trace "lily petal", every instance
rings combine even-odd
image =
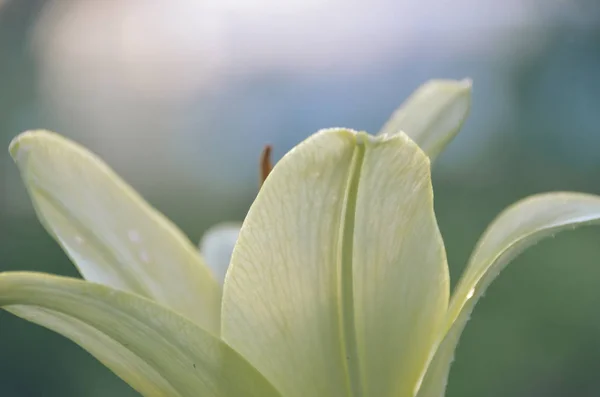
[[[221,288],[191,243],[178,228],[152,207],[98,158],[81,146],[56,134],[45,131],[34,131],[21,134],[10,144],[10,152],[19,168],[41,222],[62,247],[85,279],[151,298],[173,309],[213,332],[218,333],[219,325]]]
[[[433,160],[440,154],[448,143],[456,136],[467,117],[471,106],[471,93],[472,83],[470,79],[458,80],[432,80],[419,87],[395,112],[378,134],[393,134],[403,131],[420,146],[423,151]]]
[[[276,165],[264,184],[244,221],[225,282],[222,319],[222,337],[262,372],[286,397],[307,396],[403,396],[412,391],[423,366],[447,308],[448,296],[448,273],[443,245],[434,216],[428,158],[405,134],[375,137],[347,130],[335,129],[320,131],[292,150]]]
[[[199,396],[232,397],[246,396],[261,397],[280,397],[279,393],[243,358],[220,340],[185,318],[145,298],[101,285],[80,280],[37,273],[8,272],[0,274],[0,306],[16,315],[61,333],[81,346],[144,396],[194,397]]]
[[[533,196],[516,203],[504,211],[486,230],[473,253],[466,269],[454,292],[446,319],[442,340],[428,369],[419,392],[418,397],[439,397],[443,396],[451,363],[461,334],[475,305],[485,290],[507,264],[527,248],[544,238],[564,230],[570,230],[576,227],[600,222],[600,197],[582,193],[548,193]]]
[[[207,264],[212,270],[219,282],[223,283],[231,258],[231,255],[239,234],[241,224],[237,223],[222,223],[210,228],[203,236],[199,245],[199,249],[202,256]]]

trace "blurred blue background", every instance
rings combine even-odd
[[[264,143],[274,144],[276,158],[319,128],[341,126],[376,132],[406,96],[429,78],[473,78],[473,108],[464,130],[433,167],[437,215],[447,246],[453,282],[457,281],[475,241],[495,215],[510,203],[533,193],[552,190],[576,190],[600,194],[600,4],[595,0],[420,1],[400,0],[347,1],[337,0],[172,0],[40,1],[0,0],[0,147],[7,148],[11,139],[24,129],[51,128],[82,143],[100,155],[153,204],[175,221],[196,242],[213,223],[242,219],[255,194],[258,182],[257,160]],[[448,396],[600,396],[600,229],[589,228],[563,234],[524,253],[499,277],[477,308],[463,336],[449,382]],[[135,396],[134,392],[83,350],[59,336],[2,312],[0,316],[0,396]],[[4,148],[0,152],[0,270],[29,269],[76,276],[73,266],[37,222],[15,167]]]

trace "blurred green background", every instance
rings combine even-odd
[[[96,151],[151,202],[175,221],[196,242],[213,223],[242,219],[256,192],[258,180],[257,158],[264,143],[274,144],[276,158],[320,127],[344,126],[375,132],[410,92],[429,78],[472,78],[474,82],[473,108],[464,130],[434,166],[437,216],[447,247],[453,281],[457,281],[474,243],[494,216],[509,204],[532,193],[568,189],[600,194],[600,3],[594,0],[426,1],[259,0],[87,1],[0,0],[0,148],[22,130],[41,127],[59,131]],[[600,396],[600,229],[590,228],[562,234],[525,252],[497,279],[477,308],[463,336],[450,377],[448,396]],[[2,312],[0,316],[0,397],[55,396],[134,396],[134,392],[77,346],[59,336]],[[36,220],[15,167],[4,149],[0,151],[0,270],[36,270],[75,276],[74,268]]]

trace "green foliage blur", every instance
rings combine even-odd
[[[104,136],[77,135],[81,124],[69,123],[69,114],[57,118],[47,104],[62,100],[59,94],[49,98],[40,91],[40,69],[44,67],[31,45],[32,29],[48,1],[0,1],[0,149],[22,130],[39,127],[56,129],[98,152],[153,204],[177,223],[196,242],[205,230],[217,222],[242,219],[258,187],[258,158],[262,144],[273,143],[278,156],[320,127],[344,126],[376,132],[395,107],[417,86],[430,78],[474,78],[473,108],[465,130],[433,167],[437,217],[446,242],[453,283],[458,279],[469,254],[486,225],[507,205],[532,193],[559,190],[572,190],[600,194],[600,11],[595,2],[573,1],[564,6],[583,18],[581,22],[557,17],[508,34],[504,48],[468,53],[438,62],[426,48],[408,57],[390,57],[376,69],[344,74],[331,72],[298,77],[269,70],[244,74],[188,102],[186,111],[175,117],[184,126],[158,125],[152,133],[168,137],[144,152],[147,136],[141,134],[133,145],[136,155],[111,162],[112,142],[102,146]],[[489,289],[463,334],[449,381],[448,397],[483,396],[600,396],[600,287],[600,228],[590,228],[560,235],[533,248],[517,258]],[[59,396],[134,396],[134,392],[78,346],[51,332],[0,311],[0,397]],[[0,270],[33,270],[76,276],[75,269],[37,221],[6,149],[0,151]],[[517,44],[532,37],[538,38],[524,52]],[[111,118],[113,109],[106,108],[105,118]]]

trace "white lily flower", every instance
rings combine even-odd
[[[527,198],[504,211],[486,230],[451,298],[445,249],[434,214],[429,157],[437,155],[448,141],[469,107],[457,105],[470,95],[459,82],[463,94],[446,103],[435,94],[418,106],[406,106],[414,116],[396,114],[392,129],[377,136],[345,129],[330,129],[317,132],[285,155],[275,166],[261,188],[238,234],[222,288],[205,262],[179,230],[143,200],[94,155],[78,145],[50,132],[38,131],[23,133],[12,142],[10,151],[20,169],[40,219],[80,270],[84,280],[27,272],[0,272],[0,306],[12,313],[60,333],[79,344],[144,396],[285,397],[416,397],[442,397],[457,341],[478,298],[503,267],[520,252],[547,235],[600,220],[600,197],[578,193],[550,193]],[[418,120],[419,111],[427,118],[439,104],[447,112],[449,106],[463,111],[434,122]],[[206,238],[202,245],[208,261],[222,264],[227,256]]]

